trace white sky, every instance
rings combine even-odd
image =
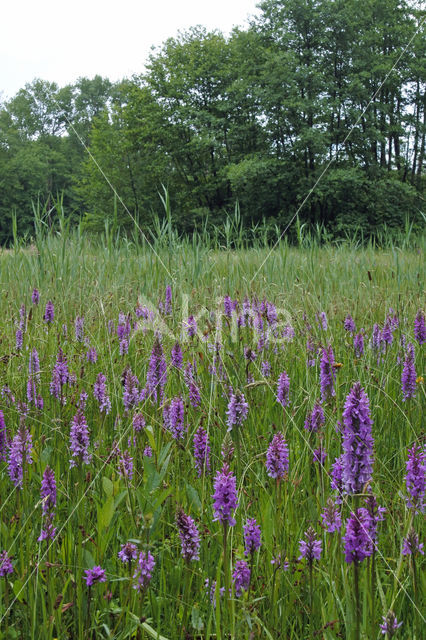
[[[216,28],[228,34],[234,25],[247,26],[247,17],[256,13],[256,0],[117,0],[5,0],[1,9],[0,34],[0,96],[4,99],[11,97],[21,88],[36,77],[57,82],[59,86],[71,83],[81,76],[92,77],[97,74],[116,80],[142,71],[152,46],[158,46],[169,37],[175,37],[178,31],[200,24],[211,30]]]

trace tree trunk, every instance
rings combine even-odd
[[[422,133],[420,149],[418,161],[417,178],[418,184],[420,184],[420,180],[421,178],[424,161],[425,151],[425,145],[426,123],[426,105],[424,104],[423,107],[423,129]],[[424,94],[423,99],[423,103],[426,102],[426,94]]]

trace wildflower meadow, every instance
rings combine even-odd
[[[31,247],[16,245],[0,255],[1,293],[0,369],[0,637],[6,639],[102,639],[211,640],[264,638],[270,640],[392,638],[420,640],[425,632],[424,583],[425,440],[423,423],[425,323],[423,289],[423,250],[416,243],[379,249],[346,241],[332,246],[301,238],[298,246],[258,244],[221,249],[196,236],[183,240],[167,232],[153,243],[111,236],[92,238],[63,226],[39,234]]]

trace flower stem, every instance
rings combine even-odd
[[[228,557],[228,551],[227,547],[228,537],[228,522],[223,522],[224,530],[224,570],[225,592],[224,596],[225,600],[225,609],[227,610],[229,619],[228,623],[232,630],[233,629],[234,623],[232,612],[232,604],[230,596],[230,574],[229,570],[230,564],[230,560]],[[231,637],[233,637],[233,634],[231,630]]]
[[[415,610],[414,615],[415,615],[415,619],[416,639],[420,639],[421,635],[420,633],[419,610],[418,587],[416,567],[415,556],[414,551],[411,556],[412,562],[413,580],[414,602],[415,606]]]
[[[183,606],[182,621],[181,632],[180,637],[182,638],[185,631],[188,616],[189,598],[190,585],[192,581],[192,577],[191,570],[188,564],[185,568],[184,588],[183,601]]]
[[[373,547],[373,551],[371,559],[371,578],[370,582],[371,604],[371,637],[376,639],[377,635],[375,615],[375,551]]]
[[[359,565],[357,559],[354,562],[354,583],[355,605],[355,625],[354,632],[355,630],[354,639],[356,640],[360,640],[360,631],[361,611],[360,607],[359,584]]]
[[[313,640],[314,636],[314,632],[313,609],[313,565],[312,561],[310,562],[309,563],[309,582],[310,600],[309,598],[310,606],[310,635]]]

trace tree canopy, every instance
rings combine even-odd
[[[64,88],[37,78],[0,106],[0,238],[4,243],[10,236],[11,217],[15,211],[21,231],[31,234],[33,202],[47,202],[62,192],[65,210],[72,219],[83,218],[87,226],[100,229],[117,205],[120,224],[133,224],[128,212],[144,227],[149,227],[153,216],[162,209],[158,193],[165,184],[171,196],[175,224],[182,233],[206,223],[219,224],[238,201],[245,224],[255,225],[266,219],[283,227],[313,190],[300,212],[300,219],[310,224],[323,224],[334,237],[359,229],[368,235],[385,226],[398,229],[408,217],[420,225],[424,186],[426,87],[424,15],[415,3],[396,0],[364,0],[361,12],[358,0],[262,0],[261,11],[246,30],[235,29],[229,37],[197,27],[169,39],[158,49],[153,51],[142,74],[114,84],[104,77],[84,78]],[[118,203],[114,189],[127,209]]]

